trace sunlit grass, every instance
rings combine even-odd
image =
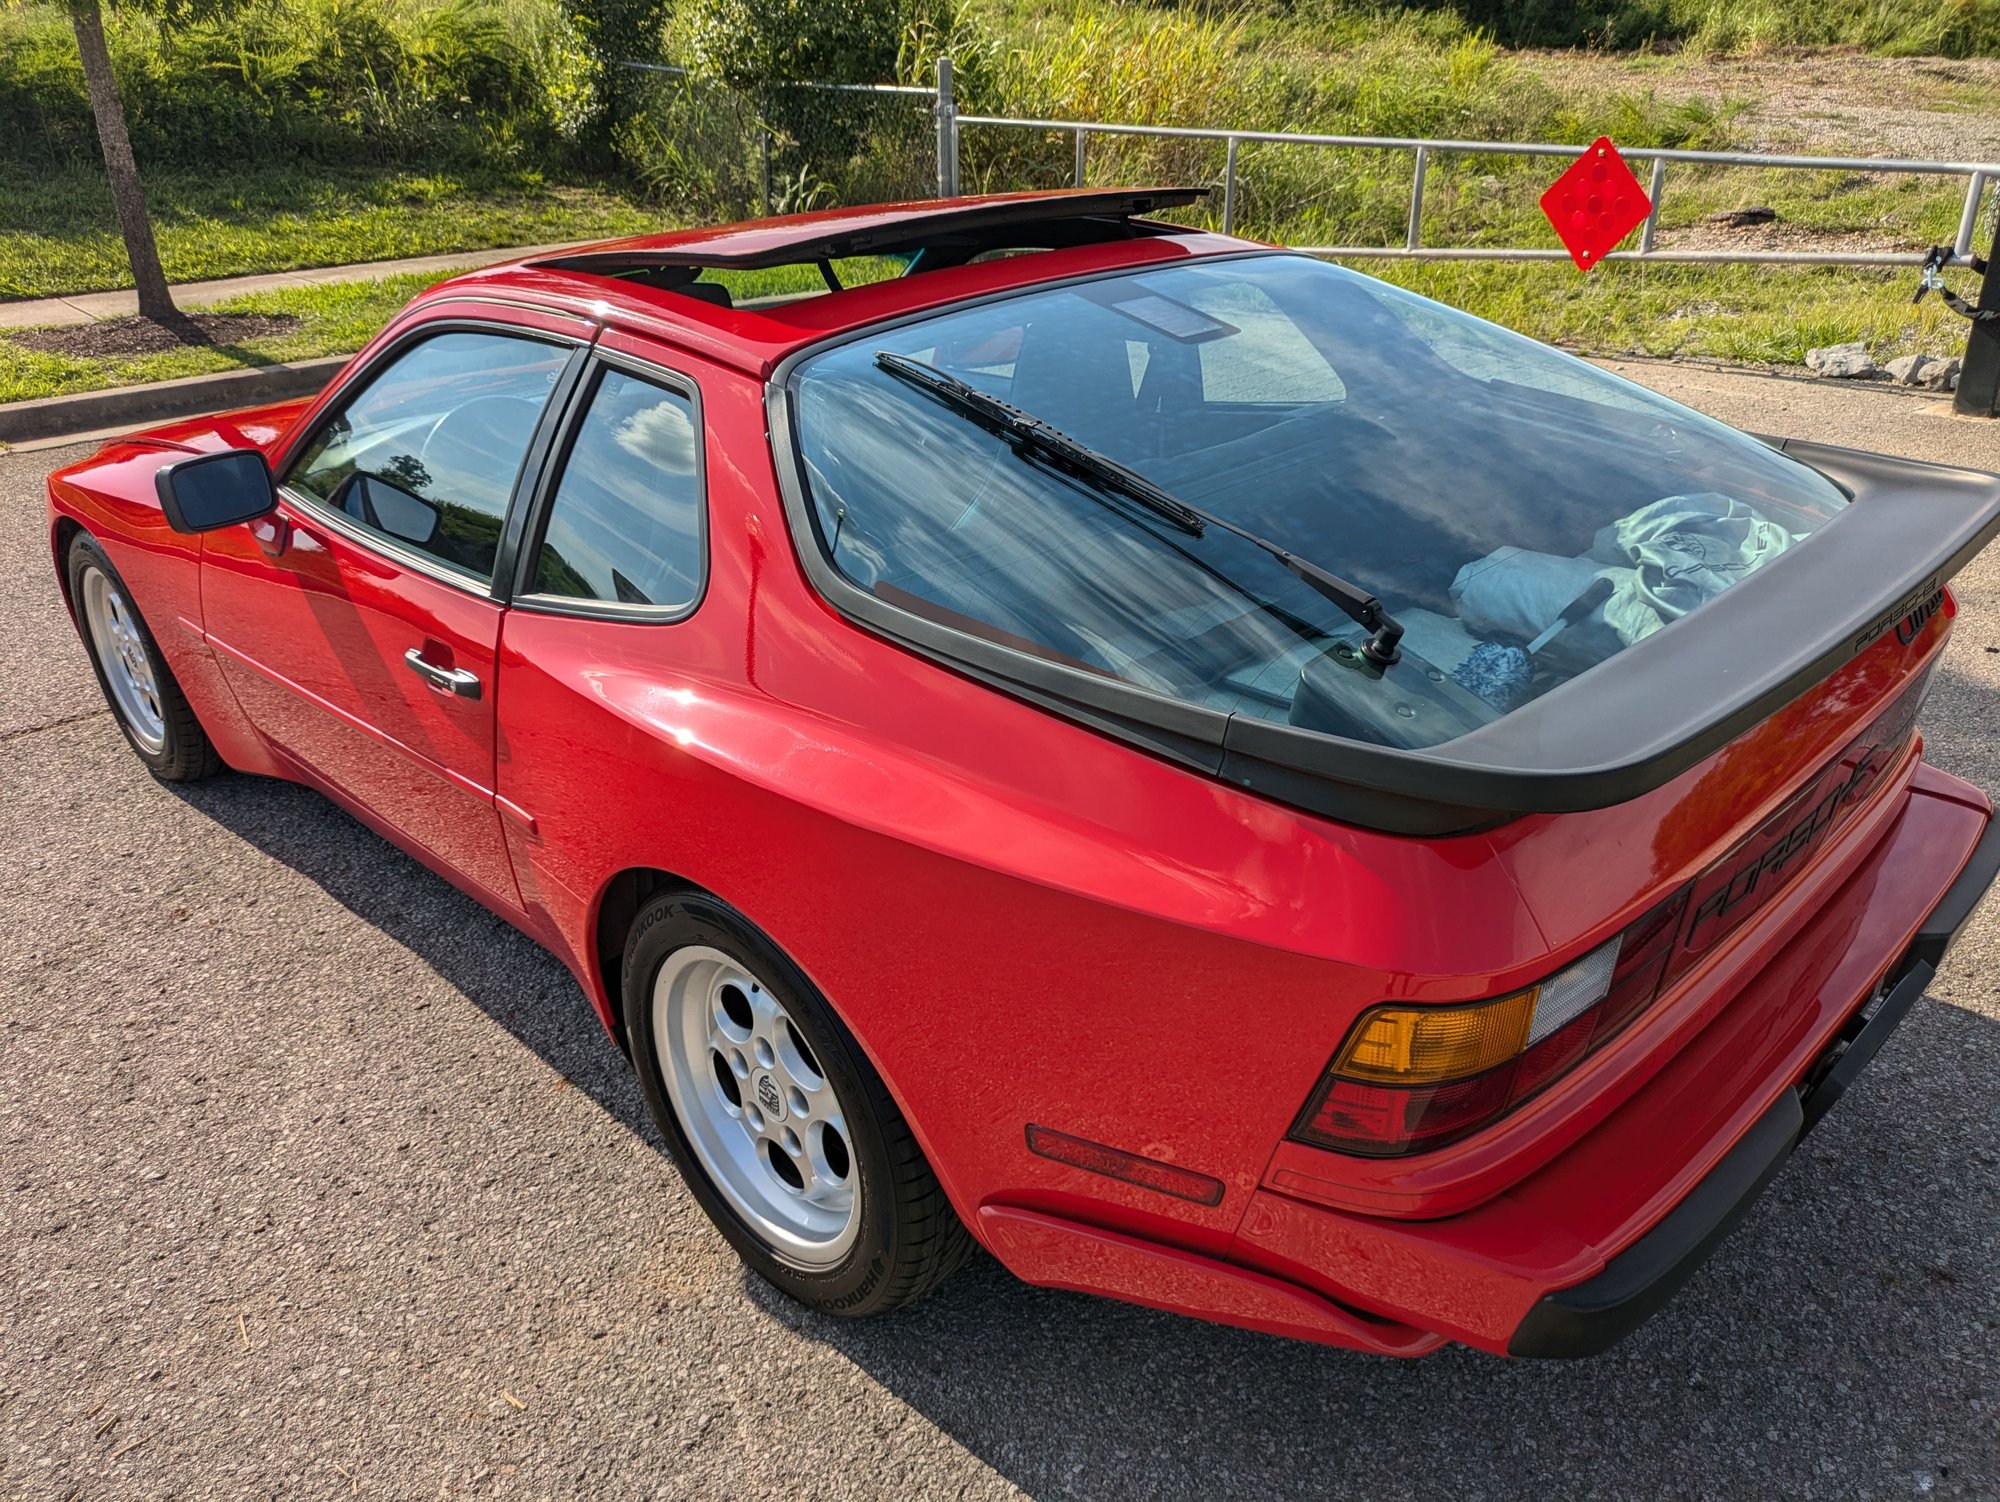
[[[229,299],[199,312],[291,314],[303,320],[295,329],[230,345],[185,348],[153,354],[87,359],[29,351],[0,335],[0,403],[213,373],[219,371],[347,353],[359,348],[413,296],[439,278],[415,274],[368,282],[299,287]]]
[[[551,183],[527,172],[454,173],[449,171],[290,166],[215,173],[153,172],[145,181],[161,256],[170,281],[183,282],[283,270],[635,233],[663,227],[668,216],[612,185]],[[0,162],[0,297],[42,297],[132,285],[102,170],[88,164],[48,173]]]

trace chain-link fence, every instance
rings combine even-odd
[[[936,194],[938,165],[933,89],[902,86],[775,82],[739,90],[670,65],[629,63],[642,77],[640,107],[623,128],[620,152],[659,199],[694,216],[723,219],[799,212],[848,204],[924,198]]]

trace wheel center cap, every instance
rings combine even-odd
[[[783,1092],[772,1075],[767,1072],[756,1076],[752,1083],[753,1092],[760,1107],[767,1116],[775,1120],[784,1120],[786,1113]]]

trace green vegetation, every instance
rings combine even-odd
[[[302,320],[296,328],[281,334],[245,340],[241,345],[194,346],[155,354],[86,359],[28,351],[8,338],[0,337],[0,403],[129,384],[173,379],[247,366],[287,362],[349,352],[360,347],[413,295],[438,278],[415,274],[372,282],[300,287],[230,299],[203,312],[289,314]]]
[[[914,100],[759,89],[767,71],[925,80],[938,53],[952,54],[967,108],[1016,116],[1583,143],[1604,132],[1626,147],[1737,145],[1744,100],[1660,95],[1651,82],[1682,53],[1836,43],[1890,52],[2000,53],[2000,0],[1589,0],[1412,0],[1387,8],[1351,0],[1212,0],[1200,5],[1079,0],[539,0],[248,0],[232,7],[110,7],[111,39],[167,271],[173,281],[564,239],[929,192],[933,169],[929,114]],[[1585,278],[1564,265],[1360,262],[1362,268],[1579,350],[1793,362],[1810,346],[1863,337],[1880,353],[1955,347],[1962,331],[1933,304],[1910,308],[1905,274],[1760,267],[1607,266]],[[0,5],[0,296],[37,296],[128,284],[66,17],[51,0]],[[1776,209],[1783,233],[1874,248],[1915,247],[1950,237],[1959,190],[1915,178],[1672,168],[1660,226],[1664,240],[1724,244],[1706,216],[1756,205]],[[0,338],[0,400],[352,350],[423,282],[407,278],[357,287],[301,288],[223,304],[222,311],[296,313],[300,325],[243,343],[92,360],[31,353]],[[1246,233],[1301,244],[1400,243],[1408,207],[1410,159],[1397,153],[1244,146],[1235,223]],[[1558,165],[1548,160],[1437,155],[1429,163],[1424,238],[1431,245],[1553,245],[1535,200]],[[1068,183],[1074,166],[1069,135],[968,129],[962,179],[970,192]],[[1220,144],[1093,137],[1089,180],[1221,182]],[[1623,68],[1581,71],[1500,45],[1578,43],[1657,50]],[[693,79],[605,69],[652,34],[652,55],[693,67]],[[787,275],[737,296],[799,289]]]
[[[0,403],[199,375],[231,369],[346,354],[360,348],[413,296],[442,278],[427,274],[408,274],[364,282],[292,287],[222,300],[190,311],[201,313],[283,315],[300,320],[286,332],[158,353],[87,358],[35,352],[15,340],[15,330],[0,334]],[[819,272],[811,266],[710,274],[728,286],[739,305],[757,298],[778,298],[822,289]],[[875,257],[836,261],[836,271],[846,285],[858,285],[899,273],[901,265]]]
[[[553,0],[245,0],[226,6],[164,7],[171,24],[141,5],[106,6],[107,38],[141,167],[233,171],[249,162],[532,163],[547,157],[581,106],[582,55]],[[97,148],[75,42],[65,10],[49,0],[16,1],[0,9],[0,153],[37,165],[97,161]]]
[[[1932,300],[1912,307],[1907,273],[1834,268],[1606,264],[1584,277],[1565,264],[1355,262],[1354,267],[1552,343],[1595,355],[1637,354],[1743,363],[1799,364],[1807,349],[1860,339],[1881,359],[1904,353],[1955,351],[1964,344],[1964,323]]]
[[[989,72],[996,105],[1027,116],[1237,127],[1284,121],[1290,129],[1343,134],[1587,142],[1604,133],[1626,148],[1727,149],[1746,100],[1663,98],[1646,88],[1596,89],[1561,84],[1532,59],[1504,52],[1453,16],[1399,12],[1360,28],[1346,11],[1322,23],[1257,15],[1200,16],[1076,0],[1044,13],[995,9],[1018,43]],[[1775,209],[1787,235],[1912,250],[1951,237],[1961,205],[1962,185],[1933,179],[1836,172],[1806,174],[1676,165],[1667,174],[1660,229],[1669,244],[1682,232],[1713,236],[1702,223],[1709,215],[1756,206]],[[1254,235],[1306,246],[1400,244],[1407,225],[1412,160],[1403,152],[1244,145],[1238,161],[1237,226]],[[1562,164],[1549,159],[1432,153],[1426,185],[1423,243],[1436,246],[1556,246],[1537,199]],[[1090,181],[1221,182],[1222,143],[1105,136],[1089,142]],[[1064,183],[1074,175],[1072,136],[977,129],[967,132],[967,181],[982,187]],[[1761,301],[1783,281],[1742,267],[1737,275],[1689,268],[1655,285],[1693,287],[1715,276],[1717,295]],[[1453,281],[1468,296],[1489,299],[1514,271]],[[1215,222],[1220,205],[1212,200],[1203,216]],[[1877,284],[1849,277],[1858,290]]]
[[[179,282],[353,262],[590,238],[659,228],[663,213],[616,186],[545,182],[533,171],[263,166],[223,174],[170,169],[152,174],[146,187],[168,279]],[[38,297],[131,285],[102,170],[76,163],[41,172],[0,160],[0,297]]]
[[[1746,53],[1785,47],[1853,47],[1890,55],[1993,55],[2000,52],[2000,5],[1991,0],[1580,0],[1413,0],[1411,10],[1445,15],[1479,29],[1508,46],[1630,48],[1671,44],[1707,53]],[[1308,0],[1298,8],[1338,17],[1368,10],[1333,0]]]

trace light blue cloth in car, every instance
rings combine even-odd
[[[1614,593],[1589,619],[1607,627],[1628,646],[1684,615],[1790,546],[1795,539],[1746,503],[1712,492],[1668,497],[1646,505],[1598,531],[1590,553],[1570,558],[1505,546],[1459,569],[1449,591],[1461,621],[1476,635],[1533,641],[1600,577],[1613,581]]]
[[[1713,492],[1663,498],[1599,530],[1589,558],[1602,565],[1622,568],[1617,590],[1603,608],[1602,617],[1628,646],[1692,610],[1791,546],[1792,536],[1745,503],[1725,495]]]

